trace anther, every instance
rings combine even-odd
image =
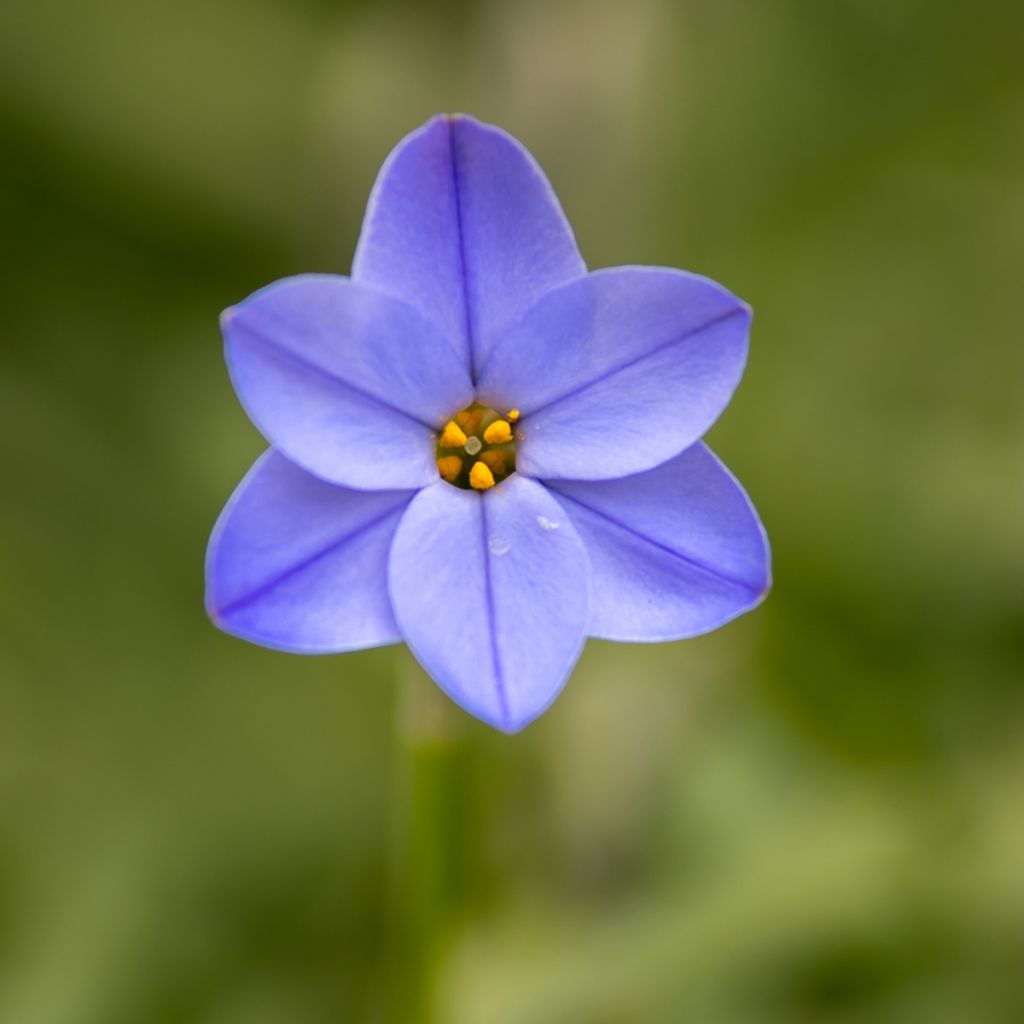
[[[447,482],[453,482],[458,476],[462,468],[462,461],[457,455],[449,455],[437,458],[437,466],[440,474]]]
[[[518,420],[520,416],[520,412],[517,408],[513,408],[507,412],[506,417],[509,422],[514,424]]]
[[[439,443],[440,447],[451,448],[463,447],[466,443],[467,439],[466,435],[456,422],[453,420],[447,423],[441,436]]]
[[[485,441],[489,444],[501,444],[506,443],[512,439],[512,433],[508,422],[504,420],[499,419],[490,424],[485,430],[483,436]]]
[[[480,458],[491,470],[496,477],[506,475],[507,462],[505,456],[501,451],[493,450],[488,450],[481,454]]]
[[[477,461],[471,468],[469,476],[469,481],[472,488],[478,490],[485,490],[495,486],[495,480],[492,472],[485,463],[481,461]]]
[[[464,431],[468,435],[475,433],[479,429],[483,416],[483,410],[479,409],[470,410],[468,409],[460,412],[455,416],[455,420]]]

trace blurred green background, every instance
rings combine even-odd
[[[334,4],[323,0],[8,0],[0,8],[0,210],[3,226],[0,415],[0,1020],[6,1024],[317,1024],[334,1021],[466,1024],[1014,1022],[1024,1020],[1024,7],[927,0],[513,0]],[[234,399],[222,362],[217,312],[273,278],[307,270],[347,272],[366,197],[380,163],[397,139],[437,110],[467,110],[520,136],[549,172],[591,266],[660,262],[712,275],[757,310],[748,376],[710,440],[754,496],[773,541],[776,589],[761,609],[709,637],[653,648],[591,643],[560,702],[527,732],[509,739],[451,709],[402,649],[305,660],[251,647],[217,632],[202,615],[202,554],[214,517],[262,444]]]

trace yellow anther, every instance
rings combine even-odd
[[[439,442],[440,447],[451,448],[455,448],[464,446],[467,440],[467,436],[455,421],[451,420],[445,427]]]
[[[484,441],[490,444],[501,444],[506,443],[512,439],[512,433],[508,422],[504,420],[499,419],[490,424],[485,430],[483,435]]]
[[[506,417],[510,423],[514,423],[518,420],[520,416],[520,412],[517,408],[513,408],[507,412]]]
[[[503,452],[494,450],[486,450],[480,456],[480,460],[484,462],[496,476],[505,476],[507,464],[505,456]]]
[[[441,457],[437,459],[437,467],[441,476],[448,482],[453,482],[458,476],[462,468],[462,461],[458,456],[452,455]]]
[[[492,472],[485,463],[481,461],[477,461],[472,467],[469,476],[469,481],[472,488],[478,490],[485,490],[495,486],[495,480]]]
[[[456,415],[455,420],[458,424],[465,431],[467,435],[475,433],[479,428],[481,424],[483,416],[483,409],[478,409],[472,410],[468,409],[462,411]]]

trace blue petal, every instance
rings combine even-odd
[[[232,496],[211,536],[206,565],[207,609],[214,622],[225,631],[261,645],[301,653],[339,652],[393,643],[400,640],[386,588],[387,556],[397,524],[414,492],[364,492],[335,486],[312,476],[271,449],[258,460]]]
[[[746,357],[751,310],[721,286],[699,276],[668,269],[634,267],[600,271],[566,285],[540,300],[495,348],[479,379],[480,400],[497,408],[518,408],[522,415],[517,463],[518,471],[541,478],[606,479],[641,472],[665,461],[699,440],[723,410],[740,380]]]
[[[335,276],[306,275],[277,281],[226,312],[223,318],[227,360],[234,386],[250,417],[272,444],[297,464],[330,481],[361,489],[415,488],[437,480],[433,434],[454,411],[472,401],[473,389],[465,370],[437,329],[406,304]]]
[[[395,614],[404,637],[421,664],[452,699],[476,716],[506,732],[518,731],[545,710],[559,693],[580,652],[588,616],[588,562],[582,542],[563,510],[539,483],[516,474],[483,495],[441,483],[421,491],[411,503],[396,533],[390,560],[390,590]]]
[[[760,603],[770,586],[769,550],[764,530],[745,492],[709,449],[700,442],[671,461],[648,472],[615,480],[596,482],[557,481],[548,484],[585,541],[592,567],[591,636],[626,642],[651,642],[678,639],[709,631]]]
[[[586,269],[559,203],[539,166],[521,144],[501,130],[461,115],[436,117],[401,141],[388,158],[373,189],[353,265],[353,279],[403,299],[418,309],[450,337],[471,370],[481,365],[497,337],[545,292],[584,273]]]

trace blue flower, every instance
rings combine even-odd
[[[222,320],[230,375],[243,406],[271,445],[239,486],[214,528],[207,557],[207,607],[223,630],[261,645],[300,653],[341,652],[404,641],[444,691],[470,713],[507,732],[519,730],[545,710],[560,692],[588,636],[631,642],[670,641],[711,630],[756,605],[769,587],[769,557],[763,529],[744,491],[700,439],[727,405],[745,366],[751,313],[745,304],[709,279],[673,269],[627,266],[588,273],[554,193],[531,155],[512,137],[471,118],[438,116],[404,139],[387,158],[372,193],[350,276],[304,275],[275,282],[225,312]]]

